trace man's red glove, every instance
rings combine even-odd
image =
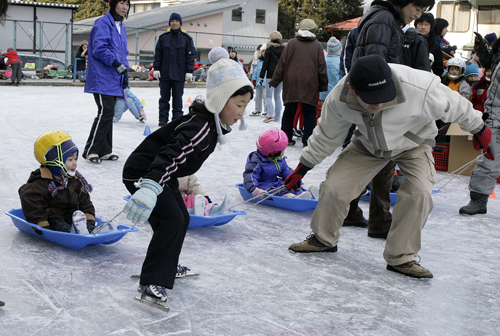
[[[474,149],[479,151],[481,148],[483,151],[483,153],[486,158],[490,160],[494,160],[495,158],[494,154],[493,153],[488,146],[491,141],[492,132],[491,131],[485,124],[483,127],[478,133],[474,134],[473,139],[473,145]]]
[[[255,88],[256,85],[256,80],[252,80],[252,83]]]
[[[290,190],[293,188],[295,190],[300,187],[300,182],[303,177],[311,168],[307,167],[300,163],[294,171],[288,176],[287,177],[284,182],[286,184],[286,188]]]

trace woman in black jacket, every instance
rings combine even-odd
[[[274,31],[269,35],[270,41],[266,45],[266,51],[262,67],[259,78],[262,84],[264,78],[268,79],[268,83],[272,77],[286,45],[282,41],[282,34],[278,31]],[[263,122],[280,121],[281,117],[282,105],[281,95],[282,87],[282,82],[276,87],[272,87],[267,84],[266,91],[266,95],[267,115]],[[274,106],[273,103],[273,96],[274,98]]]

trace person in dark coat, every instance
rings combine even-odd
[[[390,63],[404,64],[403,59],[404,33],[402,29],[405,25],[409,24],[427,10],[432,8],[435,0],[392,0],[386,1],[374,0],[369,9],[363,16],[357,27],[359,34],[356,47],[350,64],[354,64],[359,57],[375,54],[380,56]],[[368,236],[374,238],[386,238],[392,223],[392,216],[390,212],[390,190],[396,165],[390,161],[374,178],[371,183],[371,190],[368,229]],[[361,195],[351,203],[351,210],[356,209],[356,211],[350,211],[349,225],[363,225],[356,222],[363,218],[361,209],[357,205]]]
[[[266,50],[261,70],[259,76],[259,82],[260,84],[264,83],[264,79],[267,79],[266,94],[266,117],[263,122],[269,122],[274,120],[281,121],[282,105],[281,95],[283,86],[281,82],[275,87],[269,86],[269,81],[273,76],[286,45],[287,44],[282,42],[282,34],[278,31],[274,31],[269,35],[270,41],[266,45]],[[272,103],[274,98],[274,104]]]
[[[298,103],[302,103],[302,110],[304,117],[304,129],[302,139],[303,146],[307,146],[307,141],[312,133],[316,123],[316,106],[318,102],[320,91],[326,91],[328,88],[328,81],[326,63],[322,46],[317,40],[313,32],[316,32],[318,28],[314,21],[310,19],[305,19],[300,22],[298,32],[295,38],[290,40],[284,50],[277,67],[269,84],[272,87],[276,87],[283,81],[283,97],[285,108],[282,121],[281,128],[286,134],[289,140],[292,139],[294,119],[298,107]],[[291,140],[290,145],[295,144]]]
[[[476,33],[474,44],[474,48],[477,52],[481,66],[487,69],[491,69],[492,73],[494,72],[496,67],[500,61],[500,39],[495,40],[491,46],[491,50],[488,46],[488,43],[481,35]]]
[[[435,40],[435,34],[434,29],[435,21],[434,17],[432,13],[423,13],[420,18],[416,19],[414,24],[417,30],[426,38],[429,51],[433,56],[434,60],[431,66],[432,71],[436,76],[441,77],[444,71],[443,56],[442,51],[439,45]]]
[[[414,28],[405,25],[404,32],[404,41],[402,59],[402,64],[407,65],[415,69],[417,69],[431,72],[431,65],[429,57],[429,52],[427,42],[423,35]]]
[[[358,35],[359,35],[357,27],[353,27],[348,34],[343,47],[340,59],[340,72],[342,77],[346,76],[350,70],[351,66],[352,55],[354,50],[356,46]]]
[[[85,43],[81,44],[77,51],[75,55],[75,58],[79,58],[80,59],[76,61],[76,69],[79,73],[86,70],[86,65],[88,57],[88,45],[85,41]],[[85,73],[80,73],[79,76],[80,81],[83,82],[85,81]]]
[[[170,28],[165,33],[160,36],[156,45],[154,61],[154,77],[159,79],[160,91],[161,98],[159,100],[159,126],[162,126],[169,122],[170,98],[172,95],[172,120],[183,115],[183,106],[182,99],[185,81],[191,82],[194,69],[194,62],[196,54],[192,38],[186,31],[181,28],[182,24],[182,18],[180,14],[176,13],[172,13],[169,19],[169,24]]]
[[[124,97],[123,88],[128,87],[128,63],[127,34],[123,20],[129,16],[130,0],[110,0],[110,10],[103,16],[96,20],[90,34],[88,45],[88,65],[84,92],[93,94],[98,110],[88,137],[85,148],[82,154],[83,158],[93,163],[101,163],[101,160],[117,161],[118,156],[112,153],[113,116],[117,97]]]

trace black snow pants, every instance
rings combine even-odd
[[[145,259],[142,266],[140,282],[141,285],[159,285],[171,289],[173,288],[177,270],[178,260],[189,223],[190,218],[180,192],[178,189],[171,190],[166,186],[162,193],[158,196],[156,205],[149,219],[149,222],[153,230],[153,235],[149,245]],[[132,181],[123,181],[128,191],[132,194],[138,190]]]

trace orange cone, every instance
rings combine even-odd
[[[496,199],[496,197],[497,199],[496,194],[494,189],[493,192],[489,197],[489,198]]]
[[[187,103],[192,103],[192,100],[190,96],[187,101]]]

